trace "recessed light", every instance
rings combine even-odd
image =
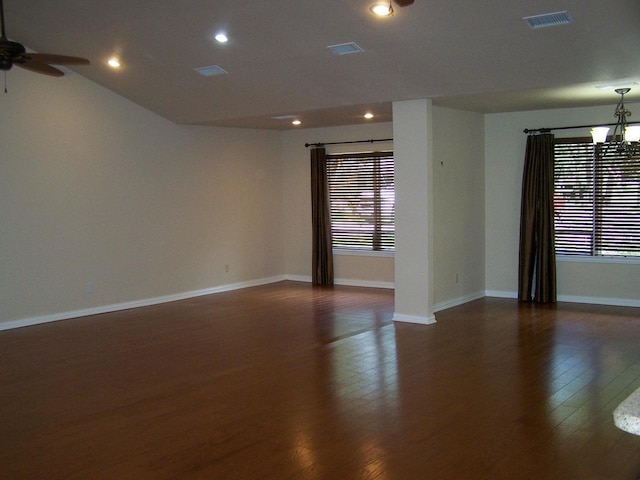
[[[220,43],[227,43],[229,39],[228,38],[226,34],[221,32],[221,33],[216,34],[214,38],[217,41]]]
[[[294,126],[298,126],[302,124],[301,120],[297,119],[295,120],[293,120],[292,123]]]
[[[370,11],[377,16],[388,16],[393,15],[394,11],[391,3],[376,3],[370,7]]]
[[[372,119],[374,116],[374,114],[370,112],[368,112],[364,114],[364,118],[367,119]]]
[[[121,67],[121,63],[118,58],[114,57],[111,57],[107,62],[108,65],[113,68],[119,68]]]

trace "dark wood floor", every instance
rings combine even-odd
[[[162,305],[0,332],[0,479],[242,479],[412,479],[633,479],[640,471],[640,438],[617,430],[612,421],[613,408],[640,385],[640,312],[636,309],[563,304],[553,307],[523,305],[508,299],[484,299],[439,313],[435,325],[392,324],[393,291],[344,287],[316,289],[305,283],[286,282]]]

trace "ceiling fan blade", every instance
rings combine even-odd
[[[64,75],[62,71],[52,66],[45,63],[40,63],[36,61],[30,61],[22,63],[14,63],[14,65],[27,70],[46,75],[56,77],[60,77]]]
[[[410,5],[414,3],[414,0],[395,0],[396,4],[401,7],[409,6]]]
[[[30,53],[28,52],[21,55],[21,56],[27,63],[34,62],[42,64],[65,65],[86,65],[90,64],[90,60],[83,58],[63,55],[40,53]]]

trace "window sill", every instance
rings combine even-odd
[[[612,256],[591,256],[569,255],[556,255],[556,260],[560,262],[589,263],[612,264],[640,264],[640,257],[636,256],[629,256],[625,257],[619,256],[614,257]]]
[[[346,256],[360,256],[383,257],[394,257],[394,251],[384,251],[362,250],[355,249],[333,248],[333,254],[339,256],[341,255]]]

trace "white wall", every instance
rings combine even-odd
[[[177,126],[72,73],[58,80],[15,69],[8,73],[9,94],[0,95],[0,327],[10,324],[168,296],[201,292],[217,287],[290,276],[308,280],[311,272],[309,151],[303,144],[393,137],[393,124],[383,123],[283,132]],[[483,115],[433,107],[434,194],[434,297],[437,306],[443,307],[469,299],[485,289],[492,295],[514,296],[517,288],[517,261],[520,190],[525,141],[522,128],[611,122],[612,106],[607,107]],[[560,299],[640,305],[640,264],[558,262],[558,282]],[[394,258],[336,256],[336,278],[347,283],[387,286],[394,284]],[[562,131],[557,136],[584,135],[588,132]],[[375,144],[376,149],[394,145]],[[467,134],[459,135],[462,124]],[[366,145],[348,150],[372,148]],[[345,151],[344,145],[331,150]]]
[[[284,242],[286,269],[287,274],[294,278],[311,279],[312,258],[311,249],[311,207],[309,149],[305,147],[305,143],[332,142],[393,138],[392,123],[371,123],[371,124],[290,131],[283,133],[282,154],[283,188],[285,201],[284,212],[285,237]],[[353,256],[338,255],[334,257],[335,282],[386,287],[393,285],[394,279],[394,257]],[[327,146],[327,152],[331,153],[393,149],[393,145],[385,143]]]
[[[0,96],[0,279],[0,323],[95,308],[277,276],[285,273],[283,242],[281,140],[280,132],[177,126],[74,74],[57,79],[15,69],[8,73],[9,92]]]
[[[486,287],[490,295],[514,297],[517,293],[518,247],[521,185],[526,139],[526,135],[522,132],[524,128],[556,127],[614,122],[614,105],[604,107],[563,109],[485,115],[486,135],[485,139],[486,219]],[[640,264],[598,263],[588,263],[577,261],[559,261],[557,265],[558,295],[560,300],[640,306]],[[589,136],[588,129],[560,130],[553,132],[558,137]]]
[[[433,113],[434,134],[433,207],[434,225],[434,299],[436,310],[484,296],[485,278],[484,205],[485,200],[484,181],[484,116],[478,113],[435,107]]]

